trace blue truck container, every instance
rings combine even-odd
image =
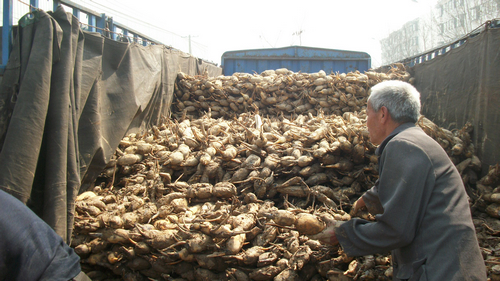
[[[346,73],[357,70],[361,72],[367,71],[371,66],[371,58],[369,54],[362,52],[328,49],[299,46],[289,46],[289,47],[232,51],[225,52],[222,56],[221,61],[224,76],[229,76],[236,72],[251,73],[260,73],[266,70],[284,68],[296,72],[313,73],[322,70],[329,74],[332,72]]]

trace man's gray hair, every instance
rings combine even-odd
[[[420,93],[410,84],[406,82],[395,80],[390,80],[379,83],[370,89],[370,94],[368,101],[375,112],[378,112],[382,106],[386,107],[391,117],[395,122],[400,123],[411,122],[415,123],[419,120],[421,107],[420,100]]]

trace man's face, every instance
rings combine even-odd
[[[383,141],[384,137],[384,136],[381,129],[382,129],[382,123],[381,125],[380,120],[382,113],[382,111],[375,112],[371,106],[370,102],[368,102],[367,111],[367,117],[366,124],[369,132],[369,136],[370,140],[374,145],[378,145]]]

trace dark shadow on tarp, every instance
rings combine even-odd
[[[59,7],[55,12],[34,11],[34,17],[23,17],[19,22],[19,32],[13,43],[13,48],[0,87],[0,188],[13,195],[29,206],[69,243],[74,223],[74,202],[77,195],[92,185],[115,151],[120,141],[127,133],[145,131],[169,116],[177,73],[181,71],[191,75],[207,74],[211,76],[221,75],[223,69],[162,45],[143,46],[135,43],[118,42],[104,37],[100,34],[82,31],[76,18]]]

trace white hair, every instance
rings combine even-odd
[[[390,80],[379,83],[370,89],[370,94],[368,101],[375,112],[378,112],[382,106],[386,107],[391,117],[395,122],[400,123],[411,122],[415,123],[419,120],[421,107],[420,100],[420,93],[409,83],[397,80]]]

